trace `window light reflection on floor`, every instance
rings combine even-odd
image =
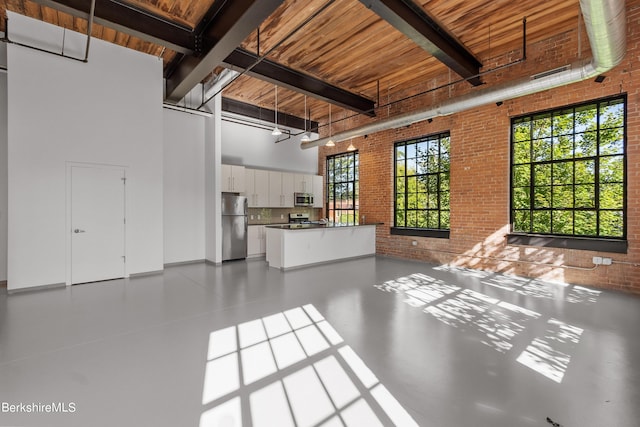
[[[452,327],[469,332],[480,333],[482,343],[503,354],[512,349],[514,338],[523,331],[528,324],[541,318],[541,314],[470,289],[461,288],[421,273],[415,273],[373,286],[383,291],[400,295],[405,303],[413,307],[421,308],[423,312]],[[522,364],[558,383],[562,381],[569,364],[571,351],[580,341],[582,329],[552,318],[548,320],[545,336],[535,338],[516,360]],[[594,304],[600,292],[574,285],[566,298],[566,302]],[[515,280],[515,285],[511,285],[506,276],[498,276],[497,280],[505,290],[513,290],[530,279]],[[481,272],[478,277],[488,278],[490,274]],[[456,272],[466,272],[466,269],[456,269]]]
[[[381,425],[418,426],[410,415],[379,381],[373,373],[324,318],[313,305],[309,304],[210,333],[202,400],[205,410],[201,416],[200,427],[227,426],[243,426],[242,414],[250,414],[253,427],[279,426],[283,427]]]
[[[561,383],[570,361],[571,350],[579,343],[583,329],[552,318],[548,322],[548,327],[545,333],[544,337],[535,338],[531,344],[520,354],[517,361],[550,379],[558,383]]]
[[[512,348],[512,339],[524,329],[527,321],[539,318],[540,314],[535,312],[486,295],[470,289],[463,289],[421,273],[416,273],[374,286],[386,292],[394,292],[402,295],[404,302],[413,307],[418,307],[445,324],[457,328],[474,331],[481,334],[481,342],[499,352],[504,353]]]
[[[570,285],[557,282],[548,282],[540,279],[528,278],[483,271],[479,271],[465,268],[447,265],[442,265],[434,268],[436,270],[460,274],[470,277],[479,278],[481,284],[527,296],[538,298],[551,299],[562,299],[570,303],[591,304],[595,303],[601,291],[596,290],[574,285]]]
[[[430,314],[439,320],[453,327],[462,328],[471,328],[482,335],[482,343],[502,353],[511,349],[513,345],[511,342],[515,336],[524,330],[526,321],[540,317],[539,313],[493,298],[469,289],[465,289],[456,295],[435,305],[426,307],[423,311]]]

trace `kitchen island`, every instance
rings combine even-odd
[[[281,225],[266,226],[266,260],[271,268],[287,269],[339,260],[367,256],[375,254],[375,243],[376,225],[337,226],[333,225],[307,224],[287,224]]]

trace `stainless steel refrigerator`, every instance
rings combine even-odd
[[[247,197],[224,193],[222,195],[222,260],[244,259],[247,255],[247,232],[248,228],[247,207]]]

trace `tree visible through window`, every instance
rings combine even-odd
[[[402,228],[448,230],[450,226],[450,187],[449,183],[450,155],[450,136],[448,132],[402,142],[395,143],[395,227]]]
[[[345,225],[354,225],[359,223],[358,215],[359,209],[359,183],[358,179],[359,171],[358,151],[345,153],[327,157],[326,163],[327,167],[327,209],[328,219],[336,224]]]
[[[512,130],[511,219],[513,232],[568,236],[611,238],[624,238],[626,229],[625,218],[625,147],[626,97],[622,96],[542,113],[529,115],[512,119]]]

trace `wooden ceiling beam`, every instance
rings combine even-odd
[[[269,60],[265,58],[244,74],[298,92],[371,117],[375,117],[375,102],[357,94],[345,90],[321,80]],[[239,72],[250,67],[259,59],[257,55],[237,47],[222,63],[226,67]]]
[[[201,37],[203,55],[197,57],[193,56],[185,56],[180,63],[166,80],[166,99],[170,102],[178,102],[194,87],[204,79],[217,66],[238,46],[270,15],[282,4],[284,0],[237,0],[233,2],[227,2],[204,26]]]
[[[125,4],[108,0],[96,0],[94,19],[95,23],[139,38],[146,41],[158,44],[180,53],[190,55],[195,52],[196,38],[191,29],[187,27],[129,4]],[[32,0],[37,3],[82,19],[88,19],[91,1],[81,0]]]
[[[194,30],[142,9],[106,0],[96,0],[96,6],[94,22],[140,39],[163,46],[178,52],[175,58],[165,69],[165,78],[174,79],[185,62],[196,63],[201,60],[205,50],[214,48],[215,40],[223,34],[215,35],[212,27],[220,22],[224,2],[216,1]],[[369,99],[272,61],[265,59],[246,74],[260,80],[269,82],[359,113],[374,117],[375,102]],[[33,0],[38,3],[82,19],[88,19],[90,2],[83,0]],[[219,63],[231,69],[241,71],[253,65],[258,59],[256,55],[237,47]],[[214,67],[206,70],[208,74]],[[195,35],[203,33],[200,38]],[[189,55],[196,58],[188,59]]]
[[[482,84],[481,80],[478,76],[482,65],[467,48],[460,43],[423,10],[421,6],[416,4],[411,0],[359,0],[363,4],[426,51],[475,86]]]

